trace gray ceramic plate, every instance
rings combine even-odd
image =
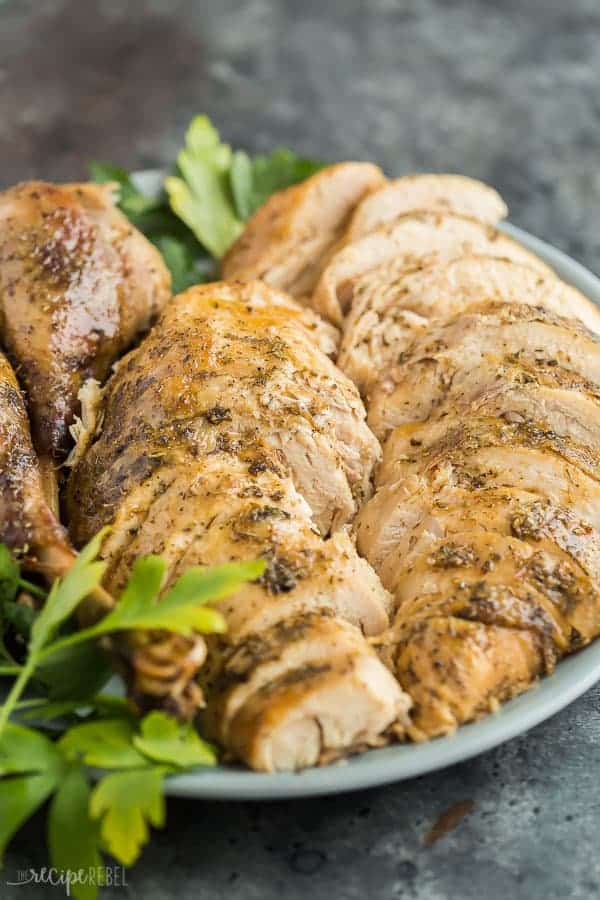
[[[273,799],[297,796],[310,796],[356,790],[410,778],[460,762],[492,748],[528,730],[564,708],[600,680],[600,638],[595,644],[560,663],[555,672],[541,681],[527,693],[505,704],[499,712],[479,722],[461,727],[454,735],[424,744],[397,745],[367,752],[336,765],[312,769],[296,774],[258,774],[236,767],[219,766],[168,779],[166,790],[171,795],[221,799]],[[566,255],[516,227],[507,224],[502,228],[536,253],[562,277],[600,305],[600,280]],[[149,192],[159,189],[161,177],[159,172],[145,172],[135,176],[139,187]]]

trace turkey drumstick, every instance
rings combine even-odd
[[[157,250],[127,220],[114,205],[114,191],[111,185],[76,184],[58,185],[34,181],[20,184],[0,194],[0,334],[4,349],[13,364],[28,401],[34,444],[46,468],[64,459],[70,447],[69,429],[78,410],[78,393],[86,378],[104,379],[114,361],[151,322],[170,296],[170,277]]]
[[[23,563],[26,568],[39,572],[50,579],[64,572],[72,563],[74,556],[65,533],[46,501],[41,474],[29,431],[29,423],[23,398],[13,371],[4,355],[0,353],[0,539]]]

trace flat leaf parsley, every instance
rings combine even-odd
[[[214,278],[218,261],[241,232],[245,222],[273,193],[302,181],[320,169],[325,164],[301,157],[286,148],[278,148],[269,154],[260,154],[253,157],[222,142],[219,133],[206,115],[198,115],[191,121],[186,134],[185,145],[178,154],[176,162],[164,180],[163,189],[157,196],[151,197],[139,190],[127,171],[109,163],[93,162],[89,167],[91,179],[98,182],[113,182],[119,187],[119,205],[127,217],[158,247],[172,275],[174,294],[194,284]]]
[[[119,599],[105,617],[87,629],[77,630],[71,618],[78,605],[101,582],[106,564],[97,557],[105,532],[101,532],[82,550],[67,575],[55,581],[39,612],[27,607],[31,615],[27,622],[16,615],[20,589],[44,597],[44,590],[22,578],[20,568],[4,545],[0,545],[0,624],[2,675],[12,680],[0,711],[0,859],[7,844],[25,821],[49,799],[48,845],[51,864],[69,880],[68,891],[78,900],[95,900],[99,882],[77,877],[77,872],[101,871],[105,852],[124,865],[134,864],[149,835],[150,827],[161,827],[165,821],[164,779],[191,767],[216,765],[216,750],[203,740],[191,724],[181,724],[164,712],[155,711],[138,721],[120,696],[102,692],[111,673],[104,656],[93,639],[119,631],[157,629],[183,634],[223,632],[225,625],[222,615],[208,604],[235,593],[245,582],[257,579],[264,572],[265,560],[190,568],[161,596],[166,566],[164,559],[153,555],[138,560]],[[89,767],[97,771],[93,783]]]

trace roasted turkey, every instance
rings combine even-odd
[[[459,175],[437,174],[415,174],[401,177],[385,184],[365,197],[356,207],[344,236],[344,243],[350,243],[405,214],[420,210],[435,210],[460,214],[494,225],[506,216],[508,211],[505,203],[494,189],[474,179]]]
[[[208,639],[208,661],[201,674],[210,729],[230,753],[259,769],[294,769],[379,741],[388,727],[403,731],[409,701],[363,636],[382,632],[388,623],[389,598],[369,565],[358,557],[344,527],[369,493],[371,472],[380,450],[366,423],[358,392],[317,347],[311,330],[260,286],[218,284],[195,288],[173,300],[142,344],[122,360],[105,390],[101,423],[70,477],[67,499],[71,532],[79,545],[104,524],[114,525],[102,553],[109,562],[106,587],[115,593],[123,584],[137,556],[159,552],[169,563],[166,588],[186,567],[263,556],[269,564],[263,579],[220,605],[228,625],[226,637]],[[131,692],[141,706],[157,703],[156,686],[139,665],[130,672]],[[184,686],[179,696],[168,696],[179,714],[194,714],[194,695]]]
[[[381,653],[413,701],[409,733],[415,740],[442,734],[495,708],[497,704],[526,688],[565,654],[590,642],[600,631],[599,557],[600,495],[599,313],[593,305],[515,241],[492,227],[507,211],[498,196],[484,186],[452,176],[423,176],[384,184],[358,203],[347,230],[324,260],[311,298],[305,301],[343,330],[338,364],[366,396],[369,424],[384,444],[384,456],[376,475],[376,494],[360,509],[354,528],[359,552],[370,561],[394,597],[394,624],[380,639]]]
[[[324,268],[309,303],[316,311],[339,326],[355,303],[362,307],[363,297],[388,289],[408,270],[439,261],[443,262],[473,253],[485,254],[527,264],[543,274],[550,274],[548,267],[516,241],[487,223],[452,212],[426,210],[406,213],[365,235],[341,246]]]
[[[412,737],[430,737],[447,731],[521,691],[565,654],[586,644],[600,632],[599,550],[600,508],[600,339],[577,322],[532,306],[490,304],[434,326],[407,349],[400,365],[383,376],[373,394],[370,416],[379,435],[387,436],[374,499],[363,507],[356,524],[359,551],[371,562],[396,600],[396,616],[388,649],[400,683],[413,699]]]
[[[151,249],[114,208],[110,188],[25,184],[0,196],[0,272],[2,340],[24,388],[42,466],[33,452],[23,400],[7,361],[0,370],[4,540],[50,571],[66,566],[73,553],[51,507],[56,506],[52,465],[70,450],[72,466],[63,499],[71,538],[78,548],[107,523],[113,526],[100,551],[108,563],[104,590],[117,597],[138,557],[157,552],[167,560],[165,591],[188,566],[262,557],[268,563],[263,577],[218,604],[228,624],[224,635],[188,639],[156,632],[114,641],[113,652],[139,710],[160,706],[186,719],[201,714],[205,730],[234,758],[262,771],[298,769],[396,739],[421,740],[442,735],[495,709],[600,634],[600,315],[593,304],[500,228],[507,207],[494,189],[459,175],[407,176],[390,182],[371,164],[342,162],[273,197],[256,213],[222,262],[224,281],[191,289],[168,303],[168,277]],[[150,328],[137,347],[121,354]]]
[[[368,163],[347,162],[325,168],[303,182],[273,195],[250,219],[243,233],[230,249],[222,262],[222,274],[224,278],[246,280],[260,279],[297,297],[310,294],[323,266],[337,243],[342,237],[352,213],[359,201],[386,182],[380,168]]]
[[[528,304],[579,320],[596,333],[600,333],[600,311],[588,299],[575,289],[551,275],[541,273],[533,267],[504,258],[474,254],[401,270],[387,280],[385,271],[378,276],[368,272],[359,282],[360,301],[353,304],[345,320],[337,364],[357,385],[363,395],[367,395],[380,376],[393,366],[416,337],[427,334],[428,328],[441,316],[450,317],[486,302]]]
[[[54,495],[53,485],[48,497],[39,463],[32,444],[28,416],[23,397],[13,371],[5,356],[0,353],[0,540],[22,561],[26,568],[40,573],[51,580],[70,566],[74,557],[65,532],[50,505]]]
[[[159,253],[116,207],[112,185],[74,184],[61,186],[32,180],[0,193],[0,334],[2,346],[12,362],[27,397],[35,447],[44,460],[64,460],[70,446],[69,430],[79,409],[78,394],[86,378],[104,379],[114,361],[151,322],[170,296],[170,277]]]

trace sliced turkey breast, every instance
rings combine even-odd
[[[158,552],[170,564],[166,587],[193,565],[216,564],[262,556],[270,560],[262,585],[249,585],[241,596],[222,600],[219,607],[228,621],[228,639],[235,640],[300,612],[329,608],[372,635],[386,627],[389,599],[369,566],[360,559],[346,533],[341,531],[325,542],[316,532],[309,508],[289,479],[268,469],[257,471],[234,455],[214,452],[192,461],[164,466],[139,487],[135,487],[123,497],[102,552],[111,563],[106,582],[115,594],[122,588],[137,557]],[[81,529],[89,527],[86,519],[77,521]],[[88,535],[84,530],[76,534],[84,540]]]
[[[361,291],[374,291],[373,279],[381,278],[382,284],[387,287],[408,269],[476,253],[505,258],[526,264],[548,276],[553,272],[533,254],[508,236],[490,226],[471,218],[448,213],[424,211],[403,215],[375,231],[344,246],[334,255],[324,269],[311,297],[311,307],[339,327],[354,302],[361,302]]]
[[[600,529],[600,484],[597,452],[566,438],[525,423],[509,424],[496,419],[469,418],[459,421],[426,423],[417,428],[395,430],[384,446],[384,460],[378,474],[379,487],[374,497],[362,508],[355,524],[359,551],[377,570],[405,532],[416,524],[419,508],[412,502],[415,496],[456,488],[477,492],[490,489],[512,489],[530,491],[556,505],[572,509],[574,515]]]
[[[231,745],[236,755],[248,761],[253,768],[266,771],[291,770],[334,759],[338,755],[381,743],[380,736],[392,721],[407,726],[408,696],[400,691],[393,677],[381,664],[360,633],[352,626],[337,619],[310,614],[288,620],[258,635],[252,635],[227,655],[212,691],[217,698],[207,713],[210,729],[221,743]]]
[[[538,676],[545,672],[542,640],[537,631],[486,624],[442,613],[397,630],[397,648],[394,662],[396,675],[404,690],[410,695],[413,704],[409,734],[413,740],[424,740],[453,732],[458,726],[496,711],[499,705],[529,688]]]
[[[534,582],[539,588],[544,570],[576,571],[578,578],[593,579],[579,595],[581,602],[571,604],[563,612],[548,608],[554,618],[560,613],[564,624],[568,619],[572,628],[589,640],[600,624],[600,610],[595,596],[600,575],[600,537],[590,524],[579,519],[568,509],[556,506],[532,493],[508,489],[471,492],[461,488],[449,488],[441,492],[426,494],[410,502],[418,521],[402,535],[379,569],[383,581],[394,594],[396,604],[406,610],[406,603],[416,603],[428,594],[430,582],[437,591],[445,579],[456,577],[468,581],[493,572],[496,577],[506,578],[506,565],[515,563],[521,580]],[[541,583],[542,593],[552,585]],[[569,633],[569,642],[580,638]]]
[[[320,762],[328,762],[339,757],[385,743],[385,732],[393,723],[395,731],[407,722],[406,710],[411,706],[408,696],[369,646],[363,642],[362,652],[335,653],[325,661],[287,673],[257,693],[240,710],[232,723],[231,744],[233,752],[255,769],[267,771],[297,769]]]
[[[192,642],[174,644],[162,634],[128,636],[114,648],[129,683],[130,698],[142,709],[160,705],[183,717],[192,717],[203,701],[193,676],[202,664],[207,719],[228,753],[260,769],[296,768],[382,741],[389,727],[403,733],[409,701],[361,633],[378,634],[388,625],[389,596],[344,530],[324,541],[315,525],[314,468],[299,461],[297,446],[320,452],[325,480],[320,490],[333,503],[339,477],[332,463],[344,472],[353,502],[363,493],[362,456],[370,469],[376,442],[365,426],[356,392],[316,348],[304,325],[279,306],[237,298],[219,285],[196,289],[176,299],[141,345],[121,362],[106,388],[96,434],[71,471],[67,499],[72,534],[81,543],[103,523],[113,522],[101,552],[108,562],[106,585],[117,594],[139,556],[159,552],[167,562],[165,590],[189,567],[262,557],[268,565],[260,580],[217,604],[227,622],[227,634],[206,638],[206,661]],[[260,653],[245,672],[248,689],[229,681],[228,662],[256,646],[269,646],[299,619],[312,623],[296,647],[262,669],[266,661]],[[353,451],[344,448],[358,440]]]
[[[452,543],[440,543],[403,582],[404,599],[400,604],[394,628],[398,641],[395,652],[399,682],[414,698],[413,726],[417,735],[429,737],[443,733],[491,709],[497,703],[525,689],[537,674],[550,671],[564,654],[580,648],[598,635],[600,628],[600,573],[597,568],[591,576],[570,558],[561,557],[552,546],[549,551],[515,538],[478,531],[458,533]],[[434,639],[447,649],[441,652],[441,664],[415,678],[414,662],[424,641]],[[473,631],[450,627],[444,639],[441,621],[477,623],[478,640],[473,644]],[[531,638],[527,642],[530,673],[510,666],[521,658],[524,633]],[[507,658],[501,661],[493,654],[498,629],[503,629]],[[493,673],[488,667],[490,658],[497,667]],[[467,680],[463,676],[468,672],[473,676]]]
[[[161,478],[151,495],[135,489],[124,499],[101,554],[110,562],[105,584],[117,593],[137,557],[159,552],[169,563],[165,589],[193,565],[212,565],[260,556],[268,559],[268,568],[259,583],[246,585],[241,592],[216,604],[227,620],[226,635],[207,638],[208,668],[202,679],[208,716],[214,731],[223,716],[224,688],[231,679],[222,669],[231,654],[264,640],[261,635],[277,629],[282,635],[298,617],[332,621],[332,629],[342,629],[345,621],[356,624],[354,643],[344,643],[347,656],[357,642],[370,658],[371,651],[359,632],[378,633],[388,624],[389,597],[367,563],[359,558],[346,533],[338,533],[326,542],[317,535],[307,506],[288,480],[270,470],[250,471],[247,463],[219,452],[183,463],[178,470],[161,470]],[[129,684],[129,695],[141,710],[160,702],[180,715],[192,715],[197,710],[198,696],[182,688],[189,647],[164,650],[162,635],[122,647],[120,659]],[[378,698],[365,718],[361,709],[362,699],[354,711],[355,733],[341,719],[338,743],[325,736],[314,752],[325,757],[343,747],[348,753],[357,742],[356,736],[376,743],[380,734],[370,729],[387,715],[382,730],[403,717],[407,700],[388,674],[379,674],[374,662],[367,665],[376,681],[362,684],[367,697],[374,691]],[[235,723],[228,732],[219,731],[224,747],[254,767],[259,765],[253,750],[243,748],[250,737],[245,726],[243,740]],[[304,750],[300,747],[280,765],[291,768],[304,765]],[[281,661],[277,678],[288,673],[293,664],[303,669],[296,656]],[[267,754],[278,733],[254,736]],[[318,706],[321,687],[317,685],[311,708]],[[325,692],[323,716],[331,717]],[[289,701],[305,703],[300,692]],[[306,648],[305,657],[322,652]],[[157,648],[163,658],[156,662]]]
[[[370,632],[379,632],[387,623],[388,598],[369,566],[359,558],[345,533],[324,542],[313,530],[306,506],[288,481],[268,471],[248,474],[247,467],[217,453],[186,466],[156,498],[132,526],[132,503],[125,516],[118,516],[103,552],[110,561],[109,583],[122,578],[128,562],[149,551],[161,553],[170,563],[167,585],[193,564],[213,564],[260,555],[268,557],[268,568],[260,583],[246,586],[240,593],[217,604],[227,619],[227,633],[219,638],[209,637],[207,672],[202,679],[211,729],[229,752],[253,767],[269,770],[298,768],[378,741],[389,726],[404,727],[408,700],[358,631],[343,622],[346,618]],[[151,641],[129,663],[130,696],[144,709],[161,692],[161,683],[148,674],[148,654],[154,649]],[[288,641],[299,616],[315,623],[294,653],[279,654],[269,670],[255,671],[265,660],[255,649],[266,646],[273,631]],[[252,651],[254,655],[241,677],[249,679],[249,687],[234,714],[228,714],[231,693],[234,705],[240,698],[240,679],[232,679],[230,659]],[[192,710],[189,696],[173,696],[172,690],[167,702],[180,714]],[[297,742],[285,739],[292,722],[305,740]],[[315,668],[331,677],[314,680]],[[315,719],[324,725],[313,735]],[[178,649],[175,660],[185,655]],[[326,630],[327,644],[320,636]],[[345,700],[353,700],[349,711]]]
[[[409,734],[416,740],[451,732],[458,725],[491,711],[499,703],[529,687],[537,675],[551,670],[560,657],[587,644],[600,633],[600,536],[591,524],[529,490],[464,486],[434,479],[398,503],[395,523],[375,515],[371,524],[380,537],[378,570],[384,583],[394,594],[397,610],[395,623],[383,642],[403,689],[414,699]],[[386,533],[387,547],[381,543],[382,532]]]
[[[452,422],[469,416],[496,417],[510,424],[522,423],[526,427],[528,423],[539,431],[564,437],[591,450],[600,450],[600,391],[574,381],[559,367],[551,367],[546,374],[542,369],[538,378],[518,365],[505,365],[484,357],[479,365],[464,375],[449,382],[446,392],[433,409],[427,421],[429,426],[438,421],[440,433],[446,430]],[[406,430],[399,426],[391,441],[390,452],[404,453],[403,442],[415,441],[409,408],[404,405],[408,420]]]
[[[452,384],[453,395],[458,396],[462,382],[474,378],[470,375],[486,358],[490,365],[519,365],[535,379],[543,377],[547,370],[562,369],[566,374],[575,373],[595,391],[594,385],[600,385],[600,339],[575,321],[562,318],[540,308],[511,304],[504,305],[488,304],[448,321],[436,323],[402,354],[400,363],[384,374],[371,391],[368,422],[375,433],[382,437],[398,424],[427,418],[443,400]]]
[[[460,175],[448,174],[415,174],[400,177],[377,189],[360,202],[355,210],[344,238],[348,242],[358,239],[402,215],[417,210],[430,210],[455,213],[471,217],[492,225],[505,218],[508,212],[506,205],[498,193],[491,187],[477,180]]]
[[[403,308],[427,317],[451,317],[466,310],[472,305],[490,302],[518,303],[543,307],[558,315],[578,319],[592,331],[600,333],[600,312],[597,306],[575,288],[557,278],[554,273],[543,273],[527,264],[514,260],[479,253],[458,257],[442,264],[433,264],[406,272],[397,290],[389,290],[377,308],[385,310],[399,302]]]
[[[360,294],[346,318],[337,364],[357,385],[362,394],[367,395],[379,376],[384,375],[416,338],[428,328],[433,318],[449,318],[488,302],[525,304],[544,308],[563,316],[578,319],[592,331],[600,334],[600,313],[597,307],[575,289],[553,276],[547,276],[529,266],[509,260],[482,255],[470,255],[409,270],[399,275],[395,272],[387,284],[378,273],[372,273],[373,289],[369,289],[369,272],[360,279]]]
[[[495,560],[478,549],[478,535],[503,535],[531,542],[539,552],[571,565],[576,564],[591,577],[596,578],[599,571],[598,533],[594,526],[564,506],[557,505],[534,492],[508,486],[472,488],[448,480],[440,484],[423,481],[421,491],[402,498],[396,485],[396,505],[393,507],[393,485],[386,486],[388,506],[378,505],[383,517],[364,521],[361,536],[361,548],[377,568],[383,582],[393,594],[397,606],[408,599],[417,597],[424,591],[423,566],[426,562],[435,569],[443,568],[456,571],[476,565],[482,574],[495,568]],[[589,635],[591,626],[584,623],[577,630]],[[468,545],[458,535],[471,534]]]
[[[430,462],[437,464],[445,454],[447,460],[452,459],[454,453],[467,454],[493,447],[507,447],[512,443],[517,458],[518,451],[522,448],[540,451],[550,457],[563,459],[594,479],[598,477],[599,460],[592,433],[593,429],[586,430],[584,442],[579,442],[569,434],[556,432],[531,418],[519,417],[510,422],[499,418],[455,415],[424,423],[419,427],[400,427],[391,434],[384,446],[384,458],[378,473],[378,484],[397,480],[399,471],[414,471]],[[556,414],[557,418],[561,417],[560,409]]]
[[[288,319],[305,329],[311,341],[315,342],[319,349],[328,356],[333,357],[337,352],[340,337],[339,330],[309,308],[301,305],[285,292],[274,289],[259,281],[243,281],[227,282],[223,281],[211,284],[210,289],[211,296],[220,300],[230,300],[247,304],[253,309],[268,309],[274,307],[279,307],[285,310]]]
[[[341,237],[353,209],[362,198],[385,182],[383,174],[379,168],[369,163],[345,162],[325,168],[299,184],[274,194],[249,220],[243,232],[224,257],[221,269],[223,278],[244,280],[261,279],[271,286],[285,290],[295,296],[303,296],[310,293],[320,273],[321,267],[331,249]]]
[[[600,596],[595,583],[573,562],[552,552],[545,553],[519,539],[478,531],[456,533],[454,541],[433,548],[429,557],[421,558],[402,582],[403,599],[399,603],[397,621],[414,623],[442,614],[505,627],[538,631],[546,666],[551,667],[559,657],[582,646],[582,635],[573,622],[592,624],[592,630],[586,642],[596,636],[600,627]],[[448,564],[447,554],[454,552],[459,556],[473,554],[473,561],[454,567],[452,555]]]
[[[107,407],[119,412],[105,417],[102,434],[86,458],[85,469],[74,480],[90,477],[111,512],[120,501],[121,489],[142,482],[150,472],[188,447],[198,447],[204,453],[226,448],[245,455],[260,467],[258,443],[274,450],[277,468],[288,468],[323,534],[351,519],[363,498],[369,495],[371,470],[380,453],[379,445],[365,423],[365,412],[356,389],[319,350],[312,337],[289,316],[287,308],[249,303],[242,288],[238,302],[229,297],[234,288],[226,288],[227,299],[220,299],[222,285],[195,287],[174,300],[142,345],[121,361],[116,378],[109,382]],[[84,512],[97,524],[107,511],[99,511],[90,494],[92,508]],[[150,440],[155,444],[151,458],[146,455]],[[253,289],[256,295],[262,288],[258,283]],[[146,456],[140,457],[140,446],[145,448]],[[112,397],[119,401],[113,408]]]

